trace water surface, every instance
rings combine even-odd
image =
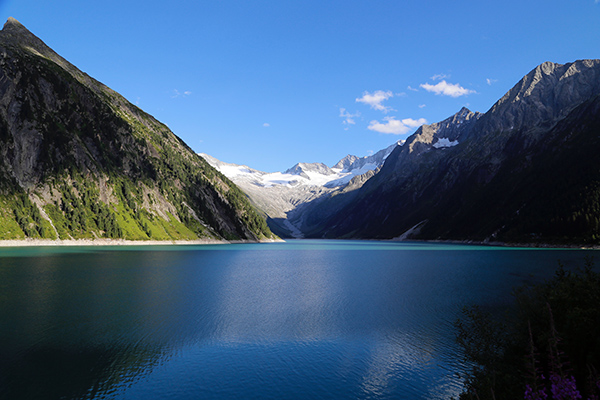
[[[183,246],[0,248],[0,398],[15,399],[362,399],[443,399],[457,394],[461,386],[456,374],[464,369],[454,338],[453,324],[463,305],[478,304],[493,311],[511,302],[511,287],[550,278],[560,259],[568,268],[583,265],[585,257],[595,252],[588,250],[522,249],[459,245],[362,241],[290,241],[285,243]]]

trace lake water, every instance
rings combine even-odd
[[[493,311],[511,303],[511,287],[551,277],[560,260],[568,267],[580,266],[595,251],[519,249],[440,244],[345,241],[291,241],[284,243],[183,246],[0,248],[0,399],[446,399],[460,391],[461,384],[455,373],[464,370],[455,341],[453,324],[464,305],[478,304]]]

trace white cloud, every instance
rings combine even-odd
[[[352,114],[348,112],[347,112],[345,108],[340,108],[340,112],[339,116],[345,119],[342,123],[346,126],[345,130],[348,130],[350,125],[355,125],[355,118],[359,117],[361,114],[357,111],[356,113]]]
[[[340,108],[340,112],[339,116],[343,118],[344,118],[343,124],[349,125],[353,125],[356,123],[355,122],[354,118],[359,117],[361,113],[357,111],[356,113],[352,114],[348,112],[347,112],[345,108]]]
[[[422,84],[419,86],[429,92],[435,93],[437,95],[442,95],[454,97],[458,97],[476,92],[473,90],[467,89],[462,87],[458,84],[452,84],[443,80],[435,85],[427,84],[429,83]]]
[[[418,90],[419,89],[413,88],[410,86],[407,87],[408,90],[417,92]]]
[[[409,118],[407,119],[403,119],[401,122],[405,125],[412,128],[416,128],[428,122],[427,121],[425,118],[421,118],[417,120],[411,119],[413,118]]]
[[[422,104],[417,107],[421,108],[425,108],[426,106],[426,104]]]
[[[263,123],[263,127],[270,127],[270,124],[268,123]]]
[[[173,98],[184,97],[190,96],[193,93],[190,91],[184,91],[183,93],[176,89],[174,89],[172,93],[173,93],[171,97]]]
[[[429,78],[435,81],[444,79],[449,78],[449,76],[445,74],[436,74]]]
[[[386,100],[394,96],[392,91],[386,91],[378,90],[370,94],[368,91],[364,91],[362,98],[356,98],[356,102],[364,103],[368,105],[372,108],[386,113],[390,111],[395,111],[390,107],[385,106],[381,103]]]
[[[395,117],[385,117],[384,119],[385,123],[381,123],[376,120],[371,121],[367,129],[374,131],[387,134],[394,134],[398,135],[408,133],[412,129],[418,127],[427,122],[425,118],[421,118],[417,120],[410,118],[405,119],[401,120],[396,120]]]
[[[498,81],[497,79],[493,79],[487,78],[486,80],[487,84],[491,86],[494,83]]]

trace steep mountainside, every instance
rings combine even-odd
[[[596,243],[600,234],[600,138],[600,60],[583,60],[563,65],[545,62],[529,73],[485,114],[472,116],[466,120],[446,120],[441,123],[422,127],[390,155],[379,173],[362,187],[352,202],[326,215],[322,213],[311,234],[315,236],[336,237],[402,238],[508,241],[566,243]],[[442,137],[448,137],[443,143],[455,145],[436,149],[435,135],[440,143]],[[441,124],[448,133],[441,135],[433,133]]]
[[[195,239],[204,237],[254,240],[272,235],[261,217],[257,214],[239,189],[197,155],[165,126],[127,101],[123,97],[80,71],[57,54],[15,20],[10,18],[0,33],[0,239],[42,238],[57,239],[108,237],[132,239]]]
[[[269,227],[278,235],[284,237],[304,237],[304,221],[309,215],[313,206],[324,199],[342,192],[348,193],[358,188],[377,171],[391,152],[404,142],[398,142],[370,156],[360,157],[348,155],[331,168],[321,163],[299,163],[284,172],[268,173],[256,170],[249,167],[235,164],[226,163],[206,154],[201,154],[209,163],[237,184],[240,188],[246,192],[255,205],[267,215]]]

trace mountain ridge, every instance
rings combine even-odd
[[[431,150],[431,135],[425,135],[428,127],[424,126],[407,139],[408,147],[396,149],[388,158],[379,172],[361,188],[355,200],[324,218],[309,236],[320,237],[388,238],[397,237],[436,240],[457,240],[539,242],[543,241],[562,243],[573,241],[592,243],[598,236],[597,212],[592,211],[597,204],[586,193],[598,183],[598,178],[587,169],[597,170],[593,156],[578,138],[586,137],[592,149],[597,144],[597,114],[585,114],[580,111],[582,107],[597,111],[595,107],[600,91],[600,60],[580,60],[567,64],[544,63],[534,68],[485,113],[476,118],[461,134],[458,144],[441,152]],[[574,199],[584,199],[592,205],[586,206],[578,200],[563,208],[557,206],[562,190]],[[545,169],[560,178],[560,184],[551,184],[544,173]],[[558,159],[570,161],[560,169],[554,164]],[[547,210],[547,215],[539,214],[532,205]],[[573,234],[569,236],[561,235],[558,226]],[[579,230],[572,229],[575,219],[583,227]],[[588,160],[575,157],[575,153],[585,153]],[[588,210],[579,212],[573,204]],[[548,147],[548,143],[554,143],[556,147]],[[581,218],[590,222],[581,224]],[[567,217],[566,210],[574,214]]]
[[[599,152],[600,60],[579,60],[565,64],[546,62],[535,67],[520,80],[485,113],[473,112],[464,107],[453,115],[437,123],[422,125],[400,146],[392,146],[384,162],[330,191],[316,192],[290,203],[278,222],[293,225],[296,236],[317,238],[406,239],[494,242],[502,241],[524,243],[596,244],[600,239],[600,178],[594,171],[600,170],[595,152]],[[329,169],[350,170],[360,159],[349,154]],[[296,164],[298,174],[308,174],[312,166]],[[269,204],[266,196],[258,207],[264,210]],[[258,198],[261,194],[253,193],[250,198]]]

